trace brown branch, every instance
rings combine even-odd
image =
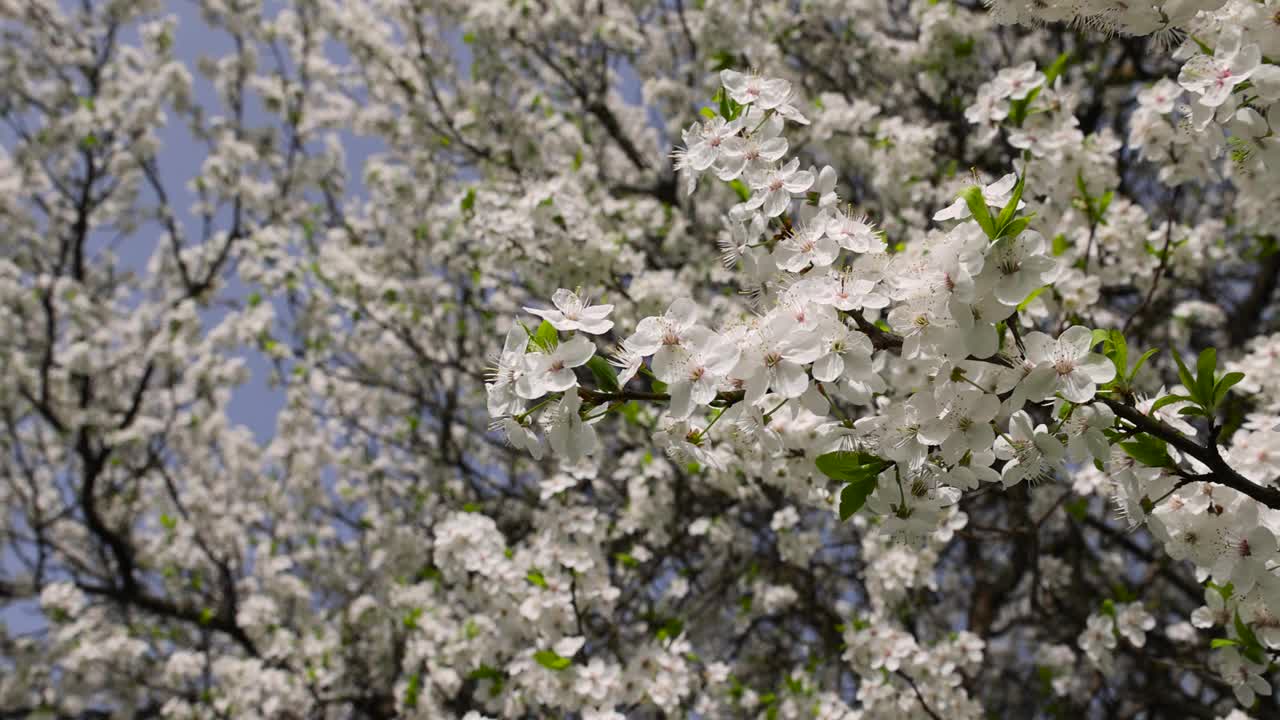
[[[1256,484],[1241,475],[1228,465],[1214,446],[1202,446],[1159,419],[1144,414],[1135,407],[1110,398],[1100,396],[1099,400],[1112,409],[1117,416],[1131,423],[1140,431],[1161,439],[1181,452],[1194,458],[1210,468],[1210,474],[1195,476],[1197,480],[1223,485],[1248,496],[1272,509],[1280,509],[1280,491]]]

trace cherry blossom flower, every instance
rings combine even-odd
[[[1019,410],[1012,415],[1007,436],[1003,435],[996,438],[994,444],[996,456],[1006,461],[1001,474],[1004,487],[1011,487],[1024,481],[1035,483],[1048,478],[1061,467],[1066,451],[1061,442],[1048,432],[1046,425],[1033,426],[1030,416],[1025,411]]]
[[[720,72],[720,79],[730,96],[734,101],[744,105],[753,105],[766,110],[777,108],[787,102],[791,93],[791,84],[785,80],[776,78],[766,78],[753,73],[747,74],[727,69]]]
[[[777,217],[785,212],[793,196],[802,194],[810,188],[815,180],[813,174],[806,170],[799,170],[799,159],[793,159],[780,169],[758,173],[750,179],[750,186],[755,192],[745,204],[745,208],[750,209],[760,208],[766,217]]]
[[[536,399],[549,392],[561,392],[576,386],[578,381],[572,369],[586,364],[595,353],[595,345],[584,336],[576,336],[556,346],[550,353],[533,353],[526,356],[527,366],[525,373],[518,378],[515,385],[517,394],[525,399]]]
[[[551,297],[556,309],[539,309],[524,307],[525,311],[547,320],[559,331],[580,331],[590,334],[602,334],[608,332],[613,326],[613,321],[606,319],[614,306],[610,304],[592,306],[588,300],[580,299],[576,293],[562,288],[556,291]]]
[[[1075,403],[1087,403],[1093,399],[1098,385],[1107,383],[1115,377],[1115,366],[1110,360],[1100,354],[1091,351],[1094,344],[1091,330],[1081,326],[1073,326],[1065,331],[1055,340],[1042,333],[1034,332],[1026,336],[1027,359],[1034,364],[1052,367],[1057,377],[1057,386],[1064,398]]]
[[[1182,67],[1177,82],[1185,89],[1198,95],[1200,104],[1209,108],[1216,108],[1222,105],[1237,85],[1246,81],[1259,67],[1262,53],[1256,44],[1242,45],[1242,35],[1238,30],[1222,35],[1212,57],[1201,54],[1195,56]]]

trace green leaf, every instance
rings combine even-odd
[[[615,369],[605,358],[597,355],[590,358],[586,366],[591,373],[599,389],[603,391],[614,393],[620,392],[621,389]]]
[[[416,673],[410,677],[405,692],[404,704],[406,708],[415,709],[418,703],[420,694],[422,677],[421,673]]]
[[[998,228],[997,233],[997,238],[1006,237],[1015,238],[1021,234],[1027,227],[1033,218],[1033,215],[1014,218],[1008,224]]]
[[[1221,403],[1230,389],[1244,379],[1245,374],[1241,372],[1228,372],[1217,381],[1213,393],[1213,398],[1215,406]]]
[[[1054,256],[1061,256],[1064,252],[1071,247],[1071,243],[1069,242],[1064,234],[1059,233],[1058,235],[1054,236],[1052,243],[1052,252]]]
[[[1024,190],[1026,177],[1025,172],[1018,179],[1015,185],[1010,199],[997,218],[995,223],[998,231],[1007,227],[1014,218]]]
[[[680,636],[684,626],[683,621],[678,618],[670,618],[656,631],[656,638],[660,641],[672,640]]]
[[[532,342],[547,352],[553,351],[558,345],[559,340],[557,331],[549,321],[543,320],[538,327],[532,337]]]
[[[411,630],[416,629],[418,626],[417,620],[423,615],[423,608],[413,608],[407,612],[402,619],[402,623],[405,628]]]
[[[1201,405],[1205,406],[1207,410],[1211,410],[1214,405],[1213,401],[1214,391],[1214,379],[1216,367],[1216,348],[1210,347],[1202,351],[1197,360],[1197,375],[1196,380],[1198,396]]]
[[[531,584],[544,589],[549,588],[544,575],[540,571],[533,569],[526,574],[526,578]]]
[[[1008,119],[1015,127],[1021,127],[1026,117],[1030,104],[1039,94],[1040,88],[1038,87],[1028,92],[1025,98],[1011,101]]]
[[[1058,56],[1052,64],[1044,71],[1045,81],[1043,85],[1031,90],[1024,99],[1011,101],[1009,119],[1013,125],[1020,127],[1028,114],[1030,106],[1040,93],[1042,88],[1052,86],[1053,82],[1066,68],[1071,56],[1069,52],[1064,52]]]
[[[1167,451],[1165,441],[1147,434],[1138,434],[1133,440],[1120,443],[1120,446],[1126,454],[1143,464],[1152,467],[1173,467],[1173,462]]]
[[[751,193],[750,189],[739,179],[735,179],[729,183],[729,185],[739,197],[740,201],[745,202],[750,199]]]
[[[877,482],[875,476],[858,482],[849,483],[843,487],[840,494],[839,515],[842,521],[847,520],[859,510],[865,503],[867,499],[877,486]]]
[[[1211,648],[1215,649],[1238,646],[1239,642],[1235,640],[1227,638],[1215,638],[1211,640]]]
[[[1197,386],[1195,380],[1187,368],[1179,353],[1174,349],[1172,353],[1178,369],[1178,373],[1180,381],[1190,394],[1192,402],[1200,402],[1197,392]]]
[[[561,656],[552,650],[539,650],[534,655],[534,660],[547,669],[555,671],[561,671],[569,668],[572,664],[572,660]]]
[[[1234,627],[1244,649],[1242,654],[1255,663],[1266,664],[1265,651],[1251,628],[1243,622],[1237,609],[1234,618]]]
[[[1183,395],[1172,394],[1158,398],[1150,409],[1149,414],[1153,414],[1158,410],[1166,406],[1179,402],[1189,402],[1194,401],[1190,397]]]
[[[1127,342],[1122,333],[1116,330],[1109,330],[1104,341],[1104,354],[1112,360],[1116,368],[1118,377],[1124,377],[1128,369],[1127,350]]]
[[[712,119],[718,116],[717,115],[716,111],[710,107],[702,107],[700,110],[700,114],[704,117],[708,119]]]
[[[1091,204],[1092,197],[1088,190],[1087,184],[1084,179],[1082,170],[1078,170],[1076,177],[1076,187],[1079,192],[1081,197],[1087,205]]]
[[[821,455],[816,458],[815,463],[818,469],[832,479],[844,482],[861,482],[869,478],[874,479],[885,469],[889,467],[891,463],[876,456],[867,453],[851,451],[839,451]]]
[[[1129,380],[1132,380],[1136,375],[1140,368],[1153,356],[1159,352],[1159,348],[1152,348],[1141,355],[1135,363],[1132,369],[1128,374]]]
[[[466,193],[460,203],[461,210],[465,213],[470,213],[474,207],[476,196],[475,188],[470,188]]]
[[[1030,304],[1046,290],[1050,287],[1046,285],[1033,290],[1017,307],[1018,312],[1025,311]]]
[[[1234,584],[1229,582],[1224,585],[1219,585],[1210,580],[1205,583],[1207,587],[1216,591],[1225,602],[1233,596],[1234,590]]]
[[[1045,71],[1045,86],[1051,86],[1054,81],[1065,69],[1069,63],[1071,58],[1071,51],[1065,51],[1059,55],[1051,65]]]
[[[1095,222],[1103,223],[1103,217],[1111,202],[1114,196],[1114,190],[1108,190],[1099,198],[1095,208],[1096,212]]]
[[[709,58],[712,72],[718,72],[725,69],[729,69],[733,68],[735,64],[734,55],[726,50],[718,50],[710,54]]]
[[[717,94],[720,115],[727,121],[731,121],[737,118],[741,114],[743,107],[731,98],[722,88]]]
[[[967,188],[958,196],[964,200],[971,213],[989,239],[993,240],[997,239],[995,226],[982,192],[982,188],[975,185]]]

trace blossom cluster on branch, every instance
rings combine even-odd
[[[1276,715],[1280,640],[1280,5],[1274,0],[1147,3],[936,0],[197,0],[182,10],[156,0],[0,0],[0,572],[0,718],[726,718],[866,720],[1058,717],[1260,719]]]

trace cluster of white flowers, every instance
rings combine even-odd
[[[1276,540],[1255,499],[1188,474],[1207,470],[1198,459],[1157,448],[1160,455],[1186,461],[1184,471],[1118,441],[1146,428],[1124,430],[1112,405],[1124,402],[1110,390],[1100,401],[1098,389],[1137,372],[1126,360],[1094,352],[1110,336],[1076,324],[1055,334],[1020,329],[1034,299],[1061,278],[1078,283],[1025,212],[1029,200],[1051,208],[1052,198],[1035,198],[1025,187],[1035,162],[1063,165],[1064,148],[1081,143],[1080,135],[1032,132],[1033,122],[1011,132],[1009,141],[1033,158],[1021,171],[970,189],[932,217],[948,227],[893,251],[865,216],[841,204],[832,167],[802,171],[783,134],[785,122],[806,123],[794,109],[790,85],[783,80],[723,71],[722,110],[684,132],[686,148],[675,155],[691,193],[705,171],[738,185],[741,201],[726,212],[732,240],[724,245],[726,266],[741,270],[741,286],[753,299],[755,312],[710,321],[690,299],[676,299],[663,314],[643,317],[619,345],[612,370],[593,388],[578,388],[572,368],[586,364],[597,347],[582,335],[547,334],[540,348],[519,326],[512,330],[489,393],[490,404],[513,444],[538,450],[522,400],[536,401],[552,444],[568,463],[577,463],[598,447],[592,424],[631,398],[666,401],[667,408],[654,439],[672,456],[708,469],[777,477],[809,502],[845,515],[863,504],[875,515],[877,532],[921,548],[967,525],[958,504],[964,493],[994,482],[1007,489],[1064,475],[1068,463],[1093,465],[1108,475],[1116,503],[1133,525],[1147,520],[1175,558],[1192,560],[1203,574],[1280,613],[1280,596],[1269,568],[1276,555]],[[1000,72],[965,115],[996,133],[1010,114],[1010,104],[1059,95],[1032,63]],[[1093,616],[1078,643],[1098,668],[1110,670],[1116,632],[1140,649],[1156,621],[1136,602]],[[561,289],[553,299],[559,311],[533,311],[557,330],[599,335],[609,306],[585,308],[575,295]],[[1152,397],[1133,411],[1189,438],[1195,430]],[[914,386],[885,382],[894,365],[909,362],[924,370]],[[1275,478],[1263,449],[1264,472],[1241,470],[1262,485]],[[822,473],[848,485],[839,493],[821,488]],[[823,468],[822,458],[857,458],[850,467]],[[642,373],[659,392],[627,390]],[[799,447],[786,437],[797,425],[809,430]],[[1233,454],[1261,440],[1242,431]],[[799,466],[787,457],[818,458],[817,468]],[[1088,207],[1095,229],[1107,208]],[[894,643],[877,643],[896,666]],[[1164,406],[1190,398],[1170,392]]]
[[[1096,715],[1275,717],[1280,645],[1280,178],[1280,7],[1276,0],[1036,1],[833,0],[726,2],[467,0],[201,0],[179,17],[154,0],[0,0],[0,587],[0,715],[17,717],[330,718],[678,717],[847,720]]]

